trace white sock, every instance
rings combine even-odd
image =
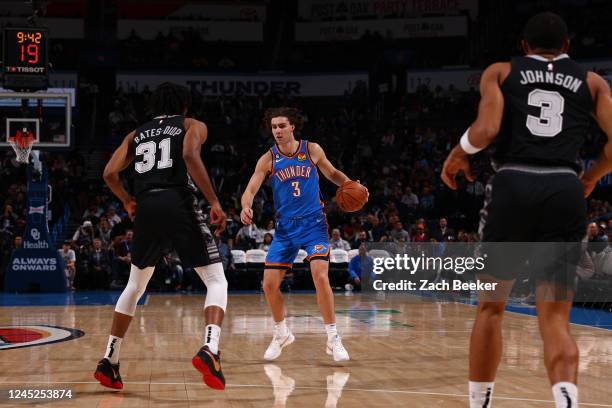
[[[328,341],[329,341],[333,339],[338,335],[337,330],[336,324],[334,323],[330,324],[326,324],[325,327],[328,339]]]
[[[281,336],[285,337],[288,333],[288,328],[286,324],[286,320],[284,318],[283,320],[279,322],[275,322],[275,328]]]
[[[122,341],[122,338],[117,337],[110,334],[104,358],[108,359],[112,364],[117,364],[119,361],[119,354]]]
[[[576,385],[572,383],[568,382],[559,382],[552,386],[552,391],[556,406],[556,408],[578,408],[578,390]]]
[[[493,394],[494,382],[477,382],[469,381],[469,396],[470,408],[490,408]]]
[[[208,346],[210,350],[213,354],[218,354],[218,348],[221,330],[221,329],[218,325],[210,324],[205,327],[204,345]]]

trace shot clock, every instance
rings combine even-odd
[[[29,90],[46,89],[48,82],[48,30],[39,28],[19,28],[12,27],[4,29],[3,44],[3,63],[4,87],[9,89],[24,90]]]

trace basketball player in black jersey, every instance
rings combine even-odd
[[[122,341],[134,314],[137,302],[144,292],[163,250],[167,248],[175,248],[183,263],[193,267],[207,287],[204,315],[206,322],[204,344],[191,362],[203,375],[203,381],[213,389],[224,389],[225,381],[221,370],[218,346],[221,325],[227,302],[227,283],[214,239],[197,206],[194,194],[198,186],[211,206],[210,219],[212,224],[218,225],[217,234],[221,233],[225,227],[226,218],[200,156],[201,147],[207,138],[207,127],[201,122],[185,117],[190,101],[189,91],[184,87],[166,83],[159,86],[152,96],[151,105],[153,119],[127,135],[120,147],[115,151],[104,171],[104,179],[111,190],[121,201],[135,223],[134,238],[129,280],[116,305],[111,332],[105,356],[98,364],[95,377],[104,386],[117,389],[124,388],[119,372],[119,352]],[[129,166],[134,161],[134,198],[124,189],[119,173]]]
[[[477,119],[463,136],[459,145],[452,150],[443,167],[442,180],[452,189],[456,189],[455,175],[461,170],[468,180],[473,180],[468,157],[492,144],[497,173],[489,183],[481,227],[482,241],[490,242],[579,242],[585,234],[587,223],[585,197],[589,195],[600,178],[612,171],[612,101],[608,84],[597,74],[586,71],[566,55],[569,45],[567,26],[560,16],[552,13],[541,13],[531,18],[525,26],[522,45],[526,55],[505,63],[494,63],[483,72],[480,85],[481,98]],[[536,304],[541,335],[544,345],[544,359],[557,408],[574,408],[578,406],[577,376],[579,352],[569,330],[569,317],[572,301],[574,279],[559,268],[554,268],[546,274],[536,271]],[[502,337],[501,324],[507,297],[514,281],[516,271],[493,270],[489,275],[479,275],[480,280],[498,283],[497,299],[480,292],[477,314],[470,342],[470,408],[489,408],[491,404],[495,374],[502,355]],[[608,136],[608,142],[594,165],[579,178],[578,154],[592,116]],[[560,292],[568,294],[562,299],[548,299],[541,295]]]

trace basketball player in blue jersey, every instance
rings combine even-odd
[[[332,355],[335,361],[349,361],[349,356],[336,330],[333,294],[328,280],[329,252],[328,228],[319,189],[319,170],[327,178],[338,186],[351,180],[332,165],[319,145],[305,140],[297,141],[293,132],[300,129],[304,120],[297,109],[282,107],[267,110],[265,117],[266,123],[271,128],[276,144],[258,160],[255,170],[242,197],[241,221],[246,225],[251,224],[253,216],[252,203],[255,195],[267,177],[271,178],[277,217],[276,232],[265,262],[263,288],[275,322],[273,338],[264,355],[265,360],[274,360],[280,356],[282,349],[294,341],[294,336],[286,325],[283,295],[280,291],[280,285],[287,270],[290,270],[300,248],[306,250],[317,295],[317,299],[327,332],[327,354]]]

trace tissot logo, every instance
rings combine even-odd
[[[83,336],[84,332],[80,330],[55,326],[31,325],[26,326],[0,326],[0,350],[37,346],[43,345],[75,339]]]

